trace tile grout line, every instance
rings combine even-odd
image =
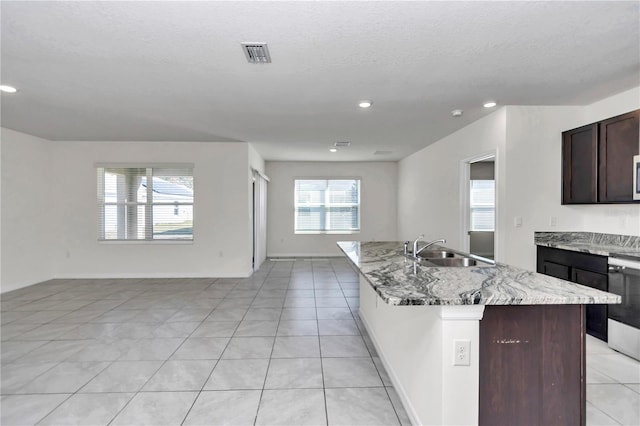
[[[108,423],[109,425],[120,415],[139,393],[141,393],[144,387],[171,358],[182,346],[189,338],[195,331],[199,327],[196,327],[183,341],[163,362],[161,365],[147,380],[139,389],[139,390],[133,393],[133,395],[123,406],[112,418]],[[215,284],[217,279],[203,290],[203,292]],[[194,404],[197,399],[200,393],[199,391],[194,400]],[[206,317],[199,323],[202,324],[206,318]],[[191,408],[191,406],[187,413],[187,415]],[[212,311],[215,309],[213,307]],[[185,417],[186,420],[186,414]]]
[[[318,347],[320,356],[319,361],[320,361],[325,413],[328,423],[328,411],[326,397],[326,388],[324,370],[323,370],[321,342],[322,336],[320,332],[320,323],[317,299],[324,295],[316,293],[316,284],[317,279],[314,271],[323,274],[326,272],[324,267],[319,270],[315,270],[312,262],[311,267],[311,275],[313,294],[315,318],[315,323],[318,331],[317,336]],[[198,325],[186,336],[180,336],[183,340],[170,355],[163,360],[158,368],[154,371],[137,392],[119,392],[122,393],[132,393],[133,395],[122,408],[112,418],[111,422],[128,406],[136,395],[143,392],[143,389],[158,372],[158,371],[166,365],[180,348],[182,348],[186,341],[191,338],[195,332],[212,314],[218,306],[217,304],[216,307],[212,308],[206,317],[200,320]],[[213,367],[205,379],[199,391],[195,389],[196,395],[193,401],[184,417],[182,422],[184,423],[194,406],[200,395],[204,392],[204,388],[211,375],[217,366],[222,356],[227,349],[230,341],[235,337],[244,337],[234,335],[237,333],[241,323],[247,319],[248,313],[252,305],[250,302],[238,324],[234,329],[232,335],[222,351],[221,355],[216,359]],[[260,400],[258,404],[258,408],[254,422],[257,422],[257,416],[263,393],[266,387],[266,384],[273,357],[278,330],[284,317],[284,311],[285,307],[281,305],[276,328],[276,336],[274,336],[274,343],[271,347],[271,351],[268,359],[267,368],[263,382]],[[355,322],[356,328],[359,333],[361,340],[363,337],[354,316],[354,311],[355,307],[349,305],[346,300],[345,289],[339,279],[337,279],[338,275],[333,264],[330,264],[333,274],[340,289],[342,295],[341,299],[345,302],[349,313],[349,318]],[[157,300],[162,298],[163,294],[157,294],[156,289],[152,287],[132,295],[126,300],[122,301],[117,305],[118,307],[141,295],[146,295],[151,300]],[[258,299],[261,291],[273,289],[274,290],[278,289],[277,285],[269,288],[265,288],[265,284],[274,265],[271,265],[270,272],[262,278],[260,286],[257,289],[255,294],[252,298],[252,302]],[[238,281],[233,286],[221,300],[231,300],[234,298],[228,298],[231,291],[237,290],[241,287],[248,290],[251,284]],[[291,288],[291,284],[293,275],[295,271],[295,263],[291,263],[287,276],[288,282],[285,293],[285,301],[287,297],[287,293]],[[105,369],[120,361],[120,357],[107,363]],[[367,346],[368,357],[373,363],[372,354]],[[321,290],[325,291],[330,291],[332,287],[323,286]],[[116,311],[114,306],[100,315],[103,315],[108,312]],[[91,382],[95,378],[103,372],[98,372],[93,378],[89,379],[87,383]],[[353,334],[343,334],[340,332],[335,336],[350,336]],[[62,361],[58,361],[56,365],[74,356],[72,353],[69,357]],[[177,311],[184,310],[185,306],[183,303]],[[166,318],[158,327],[168,323]],[[174,392],[170,390],[165,391],[148,391],[151,392]],[[152,308],[147,307],[144,309],[132,309],[135,310],[148,310]],[[373,364],[377,371],[379,377],[380,375],[378,367]],[[86,384],[81,387],[74,393],[78,393]],[[285,278],[283,277],[278,277],[278,273],[274,278]],[[211,283],[206,289],[213,287]],[[183,392],[195,392],[190,390],[186,390]],[[102,392],[105,393],[119,393],[117,392]],[[299,318],[292,318],[293,321]],[[139,337],[136,341],[142,340]],[[119,310],[123,312],[128,310]],[[325,296],[330,298],[330,295]],[[288,337],[298,336],[294,335]],[[36,350],[37,348],[32,349]]]
[[[222,356],[227,347],[231,340],[231,337],[220,354],[220,356],[215,362],[211,370],[203,382],[199,391],[195,391],[197,392],[196,396],[184,416],[180,424],[183,425],[188,417],[203,391],[213,372],[219,363]],[[194,329],[190,334],[185,341],[189,339],[195,332],[206,320],[216,308],[213,308],[211,312],[201,321],[199,326]],[[235,332],[239,326],[239,324],[234,330],[233,335]],[[215,282],[210,285],[207,289],[215,284]],[[171,358],[172,354],[167,360],[167,361]],[[230,291],[234,290],[232,288]],[[218,303],[216,307],[220,304]]]
[[[281,309],[280,315],[278,319],[278,323],[276,327],[276,336],[274,336],[274,340],[272,345],[271,350],[263,383],[262,388],[260,391],[260,395],[256,409],[256,412],[254,418],[253,425],[256,425],[265,389],[266,383],[270,368],[271,364],[271,360],[275,346],[275,343],[277,338],[277,334],[282,316],[284,308],[284,306]],[[263,282],[264,283],[259,287],[262,288],[273,268],[273,265]],[[287,290],[289,286],[290,278],[287,284]],[[285,301],[286,299],[286,291],[285,293]],[[284,300],[282,304],[284,305]]]

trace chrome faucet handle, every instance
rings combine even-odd
[[[414,240],[413,245],[413,251],[412,253],[414,257],[417,256],[418,250],[418,244],[420,240],[424,238],[424,234],[421,234]]]

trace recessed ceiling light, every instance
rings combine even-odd
[[[335,148],[330,148],[329,151],[333,153],[337,152],[337,149]]]
[[[372,106],[373,102],[369,100],[361,100],[358,104],[359,107],[364,108],[368,108]]]
[[[496,106],[497,104],[497,103],[493,101],[490,101],[485,103],[482,105],[486,108],[491,108]]]
[[[7,93],[13,93],[17,92],[17,89],[11,86],[5,85],[0,85],[0,91]]]
[[[463,110],[457,109],[456,110],[452,110],[451,113],[453,117],[459,117],[463,115]]]

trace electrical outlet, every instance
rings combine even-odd
[[[555,216],[550,216],[549,219],[549,226],[551,227],[555,227],[557,224],[557,217]]]
[[[454,358],[453,365],[460,366],[470,366],[470,340],[464,339],[459,340],[454,340]]]

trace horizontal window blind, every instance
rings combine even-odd
[[[471,221],[471,231],[494,231],[495,225],[495,180],[470,180],[470,199]]]
[[[295,233],[324,233],[355,232],[360,230],[360,179],[338,179],[334,180],[324,179],[295,180]]]
[[[98,240],[193,240],[193,214],[194,202],[193,179],[193,165],[167,168],[141,167],[97,167],[98,211]]]

